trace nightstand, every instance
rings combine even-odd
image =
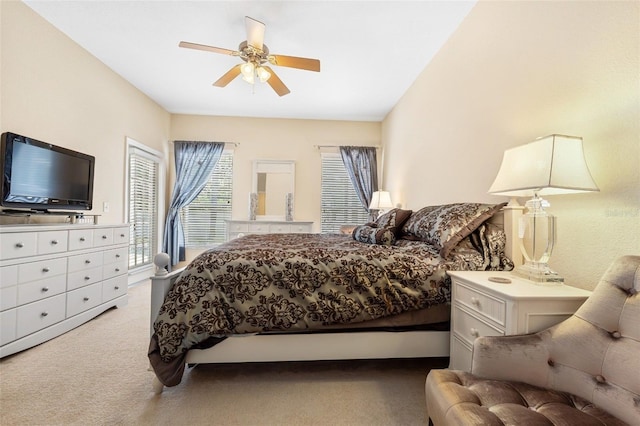
[[[572,315],[590,295],[589,291],[565,285],[542,286],[504,271],[449,271],[452,281],[451,310],[450,358],[449,369],[471,371],[472,349],[474,340],[481,336],[496,336],[533,333],[542,330],[558,323]],[[489,277],[508,278],[512,283],[499,283],[490,281]]]

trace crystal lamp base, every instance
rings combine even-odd
[[[512,273],[516,275],[532,281],[536,284],[541,285],[558,285],[563,284],[564,278],[554,271],[550,269],[546,263],[531,262],[527,262],[524,264],[516,267]]]

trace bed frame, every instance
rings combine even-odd
[[[257,334],[233,336],[228,338],[209,349],[192,349],[187,353],[186,364],[297,361],[326,360],[377,359],[435,357],[448,357],[450,349],[449,331],[404,331],[400,332],[378,331],[357,331],[336,333],[326,332],[283,334]],[[510,204],[492,218],[491,222],[503,227],[507,236],[505,253],[517,265],[523,263],[519,248],[517,228],[519,218],[522,214],[523,206]],[[168,273],[164,265],[156,264],[156,275],[152,277],[150,333],[165,296],[184,268]],[[161,393],[164,385],[154,376],[153,389],[155,393]]]

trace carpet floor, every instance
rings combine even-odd
[[[448,358],[404,360],[332,361],[243,364],[199,365],[186,371],[181,384],[156,395],[152,391],[153,373],[149,371],[147,358],[150,286],[149,282],[129,288],[129,304],[125,308],[109,310],[91,321],[65,334],[33,348],[0,360],[0,425],[13,425],[425,425],[427,421],[424,393],[425,378],[430,369],[447,367]]]

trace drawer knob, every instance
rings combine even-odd
[[[44,287],[40,290],[43,292],[48,292],[49,290],[49,288],[48,287]]]
[[[23,243],[19,242],[15,244],[15,247],[18,248],[22,248],[24,247]]]
[[[107,237],[108,236],[104,235],[100,238],[105,239],[107,239]]]
[[[41,315],[41,317],[45,317],[48,316],[48,312],[44,311],[46,312],[42,312]]]
[[[125,237],[125,234],[120,234],[120,237],[123,238]]]
[[[51,243],[53,245],[57,245],[58,243],[58,241],[56,240],[52,240]]]
[[[119,286],[115,286],[114,288],[115,290],[119,290],[120,287]]]
[[[80,239],[80,242],[83,242],[87,240],[83,237],[80,237],[79,241]]]
[[[44,267],[42,270],[42,272],[46,273],[51,271],[50,270],[48,267]]]
[[[90,258],[89,260],[88,258],[86,261],[85,259],[85,264],[90,264],[91,262]]]
[[[86,276],[85,275],[84,280],[90,280],[90,276]]]
[[[471,300],[472,304],[476,306],[479,306],[480,304],[480,300],[478,298],[474,297],[472,297]]]
[[[115,268],[115,272],[120,272],[120,269],[119,268]]]
[[[83,299],[85,302],[90,300],[88,296],[87,298],[86,295]]]
[[[476,338],[479,337],[479,331],[475,328],[471,328],[470,331],[471,336]]]
[[[115,255],[116,258],[120,258],[121,256],[118,254]]]

